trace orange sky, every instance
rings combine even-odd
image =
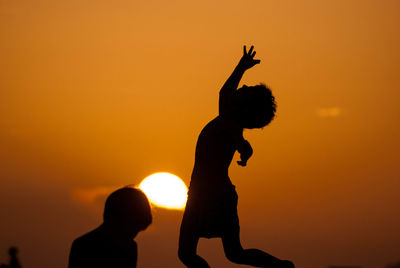
[[[242,239],[244,246],[258,247],[280,257],[292,259],[299,268],[321,268],[330,265],[360,265],[364,268],[383,268],[387,263],[399,261],[400,216],[400,154],[400,77],[398,73],[400,62],[400,2],[396,0],[332,1],[307,0],[267,1],[204,0],[200,1],[162,0],[53,0],[0,0],[0,263],[6,260],[6,250],[9,245],[18,245],[24,267],[65,267],[71,240],[99,224],[104,196],[116,186],[137,183],[152,172],[167,171],[179,175],[188,185],[193,164],[196,139],[203,126],[217,114],[218,91],[239,60],[243,44],[254,44],[262,63],[246,73],[243,82],[249,85],[265,81],[272,89],[278,102],[277,118],[263,130],[246,131],[245,136],[255,149],[246,169],[233,164],[230,170],[231,179],[238,189]],[[138,236],[139,250],[139,267],[182,267],[176,256],[180,212],[155,209],[153,227]],[[239,267],[226,262],[219,240],[202,240],[198,250],[213,267]]]

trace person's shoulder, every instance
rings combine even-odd
[[[69,261],[69,268],[97,267],[110,267],[102,265],[104,258],[104,238],[102,232],[98,228],[75,239],[72,244],[70,252]]]
[[[210,121],[202,130],[203,134],[206,133],[210,133],[219,132],[235,134],[240,133],[244,130],[237,123],[237,122],[227,116],[217,116],[217,117]]]
[[[201,134],[205,134],[206,133],[214,130],[215,129],[221,127],[219,126],[220,124],[220,116],[218,116],[216,117],[207,123],[203,128],[201,132]]]
[[[102,233],[100,228],[97,228],[77,238],[73,241],[73,246],[83,246],[96,244],[100,241],[104,239],[104,235]]]
[[[219,128],[220,128],[225,131],[235,133],[244,131],[242,130],[244,129],[240,127],[236,121],[229,117],[225,116],[220,116],[218,124],[219,124]]]

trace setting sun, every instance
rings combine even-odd
[[[185,206],[187,198],[187,188],[184,182],[178,177],[170,173],[164,172],[158,172],[160,173],[155,173],[147,177],[140,183],[139,188],[144,192],[151,202],[157,206],[169,209],[183,209]]]

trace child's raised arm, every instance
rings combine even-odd
[[[243,48],[243,55],[238,64],[231,75],[227,80],[223,86],[220,91],[219,102],[219,115],[225,113],[229,106],[229,102],[232,95],[236,90],[243,75],[246,70],[260,63],[260,60],[255,60],[254,57],[257,52],[253,51],[254,46],[253,45],[247,53],[246,49],[246,45]]]

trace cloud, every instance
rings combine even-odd
[[[316,109],[316,114],[318,117],[327,118],[332,118],[340,116],[342,113],[342,109],[338,107],[330,107],[328,108],[320,108]]]
[[[111,193],[117,189],[121,187],[119,186],[97,186],[99,187],[85,188],[78,188],[72,191],[71,196],[72,199],[76,202],[81,205],[81,204],[92,207],[103,206],[106,198]]]

